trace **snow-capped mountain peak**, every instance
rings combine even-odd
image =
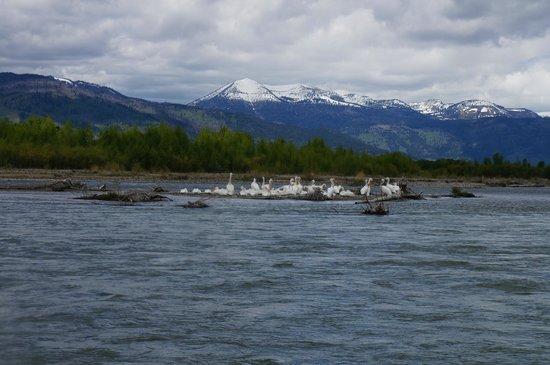
[[[510,116],[508,110],[501,106],[491,102],[484,100],[474,99],[470,99],[451,105],[447,109],[455,116],[464,119],[474,119],[488,117],[506,116]]]
[[[263,85],[249,78],[244,78],[225,85],[211,93],[193,102],[193,105],[205,100],[208,100],[219,97],[231,100],[242,100],[251,103],[263,101],[279,101],[279,99],[267,88]]]
[[[261,94],[266,90],[265,86],[259,83],[254,80],[247,78],[242,78],[244,79],[237,80],[230,84],[234,91],[235,90],[242,93],[251,94]]]
[[[486,100],[476,99],[465,100],[457,103],[445,103],[437,99],[431,99],[426,101],[411,103],[409,104],[412,108],[422,114],[429,115],[438,119],[450,120],[457,119],[477,119],[489,117],[527,118],[538,118],[539,115],[525,108],[506,108],[502,106]]]

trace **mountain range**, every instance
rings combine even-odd
[[[125,96],[111,88],[86,82],[31,74],[0,73],[0,115],[19,121],[33,115],[48,115],[58,121],[70,120],[77,125],[91,124],[98,128],[115,123],[141,126],[153,123],[163,122],[182,126],[192,137],[202,128],[217,129],[224,126],[263,138],[284,138],[300,144],[316,136],[322,137],[330,146],[343,146],[375,153],[398,150],[417,158],[456,158],[481,159],[500,151],[508,159],[550,160],[550,118],[543,118],[526,108],[507,108],[484,100],[468,100],[455,103],[445,103],[439,100],[430,100],[408,104],[398,99],[374,99],[364,95],[335,91],[300,84],[282,85],[265,85],[250,79],[243,79],[227,84],[187,105],[155,102]]]
[[[456,103],[445,103],[440,100],[434,99],[408,104],[398,99],[387,99],[377,100],[364,95],[328,90],[301,84],[279,85],[264,85],[250,79],[246,78],[225,85],[211,93],[192,102],[191,105],[207,107],[219,107],[224,103],[229,104],[248,103],[251,108],[264,103],[289,104],[287,105],[310,104],[349,107],[361,109],[400,109],[404,112],[412,110],[424,115],[443,120],[468,119],[477,119],[487,117],[529,118],[541,118],[537,113],[524,108],[508,108],[483,100],[467,100]],[[249,110],[245,106],[243,110]],[[239,108],[235,106],[229,108]]]
[[[242,79],[225,85],[211,93],[194,101],[190,105],[211,109],[243,113],[266,120],[304,128],[325,128],[361,141],[372,151],[400,151],[418,158],[462,158],[479,159],[500,152],[510,159],[548,160],[550,156],[550,120],[524,108],[507,108],[484,100],[468,100],[449,104],[438,100],[431,100],[408,104],[398,99],[387,99],[379,100],[363,95],[334,91],[298,84],[273,86],[261,84],[251,79]]]

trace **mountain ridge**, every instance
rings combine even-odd
[[[476,119],[499,116],[514,118],[541,118],[538,114],[525,108],[507,108],[485,100],[475,99],[470,99],[453,103],[445,103],[437,99],[429,99],[425,101],[410,103],[406,103],[398,99],[374,99],[366,95],[337,91],[301,84],[279,85],[267,85],[248,78],[244,78],[228,83],[208,94],[193,101],[187,105],[199,106],[204,105],[209,101],[218,98],[236,101],[244,101],[252,104],[265,102],[286,103],[301,103],[322,104],[363,108],[401,108],[413,110],[421,114],[430,116],[436,119],[446,120],[451,119]]]

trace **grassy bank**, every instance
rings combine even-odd
[[[176,181],[196,183],[205,182],[225,182],[228,177],[228,173],[206,173],[202,172],[188,173],[166,172],[133,172],[129,171],[85,170],[73,169],[69,170],[59,169],[26,169],[0,168],[0,179],[26,180],[31,179],[56,180],[64,179],[81,180],[116,181],[129,181],[159,183],[166,181]],[[525,179],[519,178],[486,178],[472,177],[450,178],[430,178],[402,175],[396,179],[404,179],[416,185],[437,186],[445,187],[450,186],[476,187],[481,186],[550,186],[550,179],[540,178]],[[364,175],[347,176],[319,174],[306,174],[301,176],[304,182],[314,179],[321,182],[328,181],[331,177],[335,177],[337,181],[346,185],[364,185]],[[271,175],[259,173],[237,173],[233,175],[235,181],[249,183],[253,177],[260,178],[264,176],[268,178],[273,178],[275,182],[280,183],[286,182],[295,175],[285,174],[279,174]],[[371,175],[377,184],[382,175]]]

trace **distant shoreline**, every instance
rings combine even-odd
[[[76,180],[93,180],[151,182],[176,181],[197,183],[215,181],[223,181],[227,179],[229,173],[179,172],[147,172],[113,171],[71,170],[47,169],[0,169],[0,180],[28,180],[32,179],[55,180],[69,179]],[[412,177],[403,176],[392,178],[392,180],[405,180],[412,184],[425,186],[442,187],[456,186],[467,187],[501,186],[516,187],[531,187],[550,186],[550,180],[542,178],[525,179],[517,178],[482,178],[478,177],[448,178],[434,178]],[[301,174],[302,181],[307,182],[313,178],[319,182],[328,181],[330,177],[334,177],[338,181],[347,185],[363,185],[363,179],[355,176],[317,175]],[[295,175],[284,175],[278,174],[272,175],[250,172],[252,173],[234,173],[234,181],[247,181],[255,177],[261,179],[261,177],[272,178],[276,181],[286,181]],[[383,176],[368,176],[376,180]]]

